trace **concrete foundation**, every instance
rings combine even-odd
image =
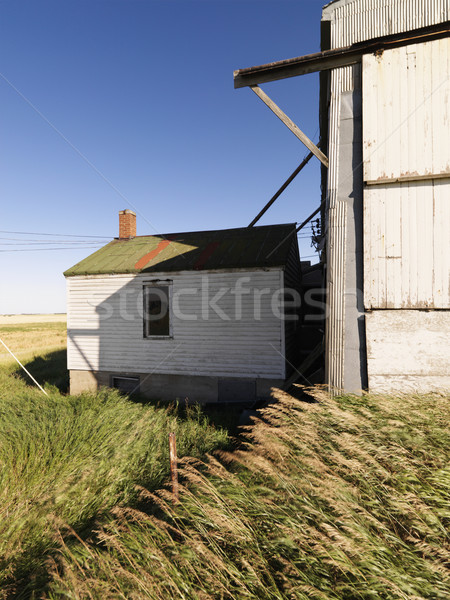
[[[70,370],[70,393],[76,395],[86,391],[95,391],[102,387],[117,387],[119,378],[131,378],[136,385],[140,394],[151,399],[169,401],[189,399],[190,402],[204,403],[239,402],[251,402],[256,400],[269,398],[271,387],[282,387],[283,380],[277,379],[212,377],[121,372],[99,372],[76,370]]]

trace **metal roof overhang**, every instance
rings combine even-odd
[[[361,42],[344,48],[334,49],[312,54],[234,71],[234,87],[238,88],[256,85],[314,72],[347,66],[360,62],[364,54],[379,52],[392,48],[407,45],[413,43],[420,43],[450,36],[450,20],[442,23],[410,31]]]

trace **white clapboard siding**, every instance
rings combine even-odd
[[[448,341],[450,337],[450,311],[384,310],[366,314],[367,349],[369,388],[371,392],[390,393],[400,392],[404,393],[413,392],[450,391],[450,355],[448,351]]]
[[[427,182],[415,182],[365,188],[364,195],[364,300],[366,309],[381,308],[450,308],[450,187],[450,179]]]
[[[369,182],[409,177],[450,175],[450,37],[425,43],[410,45],[385,51],[381,55],[368,54],[363,57],[363,138],[364,180]]]
[[[127,276],[121,275],[68,278],[68,369],[213,376],[285,378],[285,366],[282,338],[284,334],[282,322],[277,315],[282,299],[277,293],[282,283],[282,270],[259,271],[206,274],[191,272],[170,274]],[[179,311],[172,310],[173,339],[147,339],[143,338],[142,291],[144,282],[156,279],[172,281],[172,299],[178,302]],[[242,294],[241,315],[236,312],[236,296],[231,293],[240,277],[243,289],[251,290],[250,294]],[[230,317],[225,321],[208,305],[207,298],[213,299],[217,293],[222,294],[217,303],[218,308]],[[255,289],[263,292],[259,301],[254,296]]]

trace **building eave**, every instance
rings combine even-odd
[[[450,36],[450,21],[418,29],[386,36],[357,43],[343,48],[327,50],[320,52],[234,71],[234,88],[245,87],[311,73],[347,66],[360,62],[364,54],[379,52],[392,48],[407,45],[411,43],[421,43]]]

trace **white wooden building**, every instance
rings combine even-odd
[[[450,146],[450,0],[335,0],[324,7],[322,18],[322,52],[235,72],[235,87],[256,86],[261,83],[319,71],[321,79],[320,117],[322,156],[315,153],[322,162],[322,211],[325,252],[323,258],[327,296],[327,319],[325,341],[326,380],[332,391],[368,389],[375,392],[450,390],[450,384]],[[301,139],[285,118],[284,123]]]
[[[281,385],[289,373],[289,363],[295,360],[295,335],[299,321],[285,318],[285,289],[299,287],[299,258],[295,225],[280,225],[216,231],[173,234],[162,236],[136,236],[135,214],[130,211],[121,211],[119,237],[67,271],[68,357],[71,393],[94,390],[101,386],[117,387],[127,392],[136,391],[153,398],[190,400],[201,402],[251,400],[268,396],[272,385]],[[290,306],[295,301],[291,293]]]

